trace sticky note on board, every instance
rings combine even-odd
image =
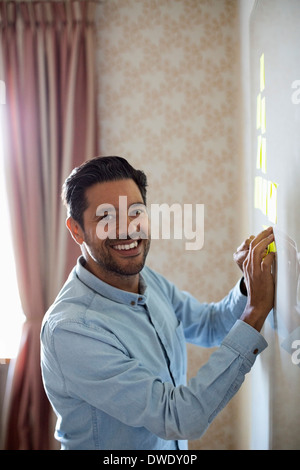
[[[260,91],[262,92],[264,90],[265,86],[265,66],[264,57],[264,53],[263,53],[260,58]]]
[[[268,245],[267,252],[267,254],[271,252],[277,252],[276,244],[275,241]],[[264,225],[262,226],[264,230],[268,229],[269,226],[268,225]]]
[[[267,254],[272,252],[275,253],[276,253],[277,249],[276,247],[276,243],[274,242],[273,242],[272,243],[271,242],[269,246],[268,244],[267,253]],[[267,225],[263,225],[263,229],[266,230],[268,230],[266,229],[270,227]]]
[[[266,215],[268,214],[268,182],[266,179],[262,178],[262,193],[261,206],[261,210],[265,216]]]
[[[261,169],[262,165],[262,137],[263,136],[259,135],[257,141],[257,158],[256,167],[257,169]]]
[[[260,121],[261,131],[263,135],[266,131],[266,104],[265,97],[263,97],[262,99],[261,97],[261,102],[260,107],[261,111],[260,116]]]
[[[261,139],[261,165],[260,167],[263,173],[266,173],[267,171],[267,167],[266,150],[266,139],[267,138],[263,137]]]
[[[254,207],[260,210],[263,214],[267,216],[270,221],[275,224],[277,223],[277,184],[264,178],[260,176],[255,176],[254,193]]]
[[[275,242],[272,242],[272,243],[268,245],[267,252],[268,253],[272,252],[276,252],[277,251]]]
[[[260,129],[261,127],[261,94],[258,94],[257,99],[257,108],[256,125],[257,129]]]
[[[267,214],[268,218],[272,223],[276,224],[277,222],[277,184],[271,181],[268,181],[268,195]]]
[[[268,172],[267,171],[266,149],[266,138],[259,135],[257,139],[257,153],[256,168],[261,170],[264,173]]]

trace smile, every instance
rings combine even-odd
[[[139,244],[138,241],[134,241],[130,243],[119,244],[117,245],[113,245],[112,248],[119,251],[124,250],[130,250],[136,248],[138,245]]]

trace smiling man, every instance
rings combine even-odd
[[[87,207],[82,215],[82,220],[79,224],[71,215],[67,220],[67,225],[76,242],[81,245],[83,255],[86,262],[85,267],[97,277],[111,285],[132,292],[138,292],[139,273],[144,266],[150,245],[150,239],[140,230],[142,236],[136,238],[136,230],[132,234],[128,229],[128,225],[135,228],[134,219],[140,216],[140,212],[144,210],[145,201],[137,184],[133,179],[128,178],[114,181],[105,181],[91,186],[86,189],[84,196]],[[104,229],[101,238],[98,229],[99,222],[107,221],[107,237],[104,238]],[[127,201],[128,207],[124,207],[122,217],[119,213],[119,204],[120,194]],[[119,223],[120,219],[124,221],[121,233]],[[97,215],[99,204],[102,208],[101,215]],[[110,229],[111,224],[114,230]]]
[[[145,209],[147,180],[144,172],[134,169],[125,159],[118,157],[97,157],[76,168],[66,180],[63,190],[63,198],[68,210],[67,226],[74,240],[81,246],[82,254],[54,303],[44,318],[41,334],[41,363],[45,389],[57,417],[55,436],[60,441],[62,449],[174,450],[187,449],[187,439],[195,439],[203,434],[213,419],[238,390],[258,355],[267,345],[259,330],[273,306],[274,294],[274,283],[271,269],[274,253],[266,254],[267,246],[275,240],[271,228],[245,241],[238,249],[234,256],[238,265],[244,272],[244,276],[222,301],[209,304],[200,302],[145,265],[150,245],[150,233],[147,214]],[[186,341],[207,347],[220,346],[195,376],[186,384]]]

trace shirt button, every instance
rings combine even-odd
[[[256,354],[258,353],[258,349],[257,348],[253,350],[253,354],[257,355]]]
[[[139,297],[138,300],[140,302],[144,299],[141,297]]]
[[[133,301],[130,302],[133,307],[135,305],[135,301],[131,300]]]

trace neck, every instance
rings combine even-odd
[[[111,272],[103,271],[99,265],[92,263],[90,261],[86,261],[85,268],[102,281],[112,286],[125,291],[135,293],[139,293],[139,274],[127,275],[122,275],[117,273]]]

